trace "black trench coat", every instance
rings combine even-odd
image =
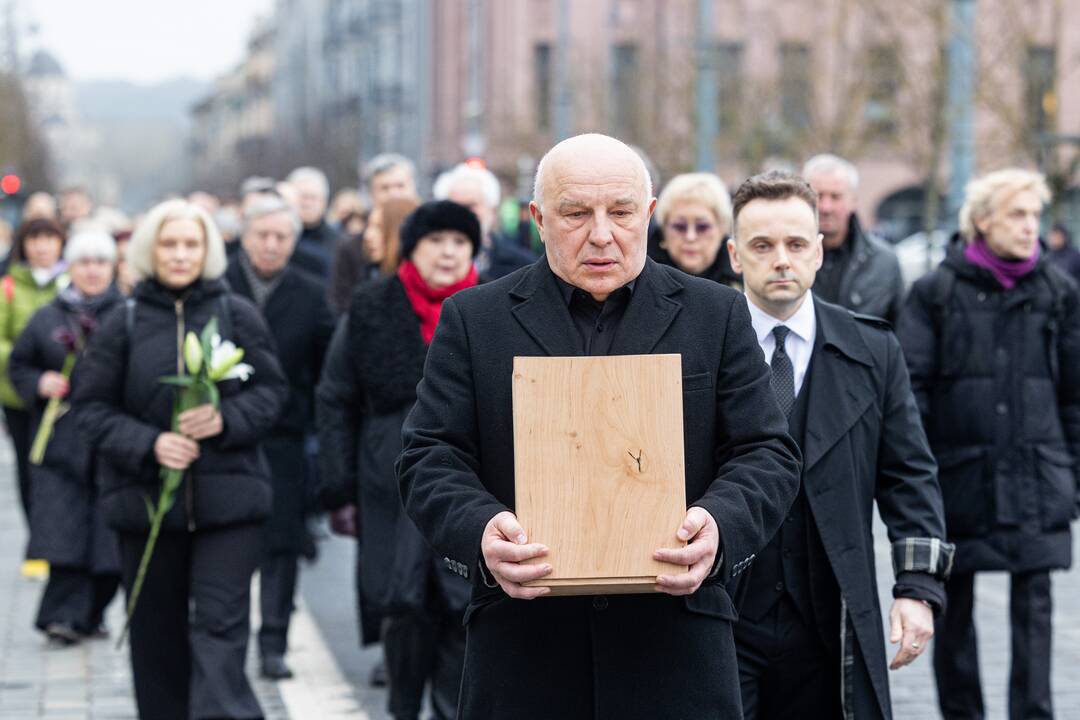
[[[943,581],[952,561],[952,548],[945,541],[944,510],[934,462],[923,429],[899,343],[884,321],[866,316],[855,316],[842,307],[815,300],[818,336],[812,363],[803,391],[809,393],[802,479],[808,505],[827,557],[812,559],[827,562],[842,593],[840,624],[833,615],[817,618],[821,627],[840,629],[827,647],[844,661],[843,701],[850,714],[858,706],[866,711],[853,715],[860,720],[876,700],[877,717],[891,718],[885,639],[876,579],[872,526],[875,499],[891,540],[896,596],[926,600],[939,609],[945,605]],[[741,610],[742,591],[747,585],[752,569],[734,583],[733,592]]]
[[[59,567],[86,569],[94,574],[119,573],[119,559],[115,535],[106,527],[94,465],[95,460],[93,450],[84,433],[80,432],[71,413],[66,411],[57,421],[41,465],[30,465],[31,491],[33,500],[31,504],[29,556],[44,559]],[[81,335],[79,309],[58,296],[35,313],[12,350],[8,369],[13,385],[23,399],[31,415],[31,438],[35,437],[48,401],[38,396],[37,387],[41,375],[48,370],[59,372],[64,364],[68,349],[54,336],[61,329]],[[111,289],[86,313],[97,321],[122,299],[118,291]]]
[[[472,720],[479,718],[736,718],[742,713],[731,622],[737,617],[723,583],[749,565],[749,560],[776,531],[797,493],[800,456],[777,404],[743,297],[734,290],[646,261],[613,342],[612,354],[678,353],[682,354],[686,495],[691,504],[703,507],[716,519],[722,536],[723,558],[718,572],[691,596],[639,595],[512,600],[484,580],[479,568],[481,531],[496,513],[515,507],[511,383],[514,356],[570,356],[582,354],[573,322],[545,258],[491,284],[459,293],[445,302],[414,407],[403,429],[404,449],[397,465],[405,509],[452,569],[473,581],[472,599],[466,615],[468,639],[459,715]]]
[[[289,385],[289,396],[283,411],[262,445],[270,467],[273,492],[272,512],[266,525],[267,551],[281,553],[301,553],[307,543],[305,522],[309,477],[304,444],[306,435],[314,432],[314,392],[335,323],[327,302],[325,287],[320,281],[293,266],[286,266],[277,284],[260,310],[273,338],[277,357]],[[251,288],[237,260],[230,265],[225,277],[233,292],[253,300]]]

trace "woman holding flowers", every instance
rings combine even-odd
[[[72,369],[101,318],[122,299],[112,283],[116,251],[112,237],[102,232],[82,232],[69,239],[64,254],[72,282],[51,302],[35,312],[10,353],[9,376],[29,412],[32,448],[40,448],[39,457],[33,457],[29,468],[31,501],[29,556],[49,561],[50,571],[35,624],[55,643],[74,644],[84,637],[102,633],[102,615],[119,585],[119,567],[115,536],[106,528],[98,506],[98,495],[90,445],[69,414],[65,414]]]
[[[249,633],[249,585],[261,553],[262,525],[271,508],[270,474],[257,443],[276,422],[289,388],[275,358],[270,335],[256,307],[229,292],[221,278],[226,266],[225,244],[208,213],[187,201],[171,200],[152,208],[135,232],[128,250],[130,266],[139,280],[131,299],[106,318],[74,372],[76,421],[96,449],[106,517],[119,534],[122,580],[130,599],[137,585],[142,594],[129,616],[133,678],[140,717],[158,720],[198,718],[257,718],[263,716],[243,669]],[[212,344],[235,358],[233,345],[243,351],[244,369],[224,376],[206,368],[220,363],[205,352]],[[194,377],[209,385],[201,402],[191,403],[191,387],[181,386]],[[153,517],[165,510],[160,528]]]
[[[24,222],[18,229],[12,252],[12,262],[6,274],[0,280],[0,402],[3,406],[6,424],[14,446],[20,498],[28,521],[30,501],[28,459],[31,440],[29,415],[22,400],[11,384],[7,371],[9,357],[17,339],[35,311],[52,300],[66,280],[62,258],[65,234],[59,224],[52,220],[40,218]],[[41,568],[29,565],[24,566],[24,574],[43,575],[48,568],[40,562]]]
[[[406,218],[400,235],[400,264],[394,274],[360,286],[354,294],[348,313],[333,338],[316,396],[322,473],[321,501],[332,512],[332,526],[337,533],[358,535],[359,553],[361,608],[382,619],[382,636],[389,679],[389,709],[395,719],[418,719],[426,686],[431,685],[431,703],[436,718],[455,718],[464,656],[465,633],[462,622],[471,587],[437,556],[402,510],[394,466],[401,449],[401,427],[416,398],[416,389],[445,298],[478,283],[473,260],[480,246],[480,223],[467,207],[445,200],[423,204]]]

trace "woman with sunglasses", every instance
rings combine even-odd
[[[675,267],[689,274],[713,280],[741,290],[741,278],[731,267],[728,255],[722,247],[732,228],[732,207],[730,197],[722,180],[711,173],[689,173],[676,176],[665,187],[658,198],[656,213],[662,232],[658,261]]]

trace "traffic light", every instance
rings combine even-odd
[[[23,185],[21,179],[17,174],[11,173],[6,173],[0,179],[0,190],[6,195],[14,195],[18,193]]]

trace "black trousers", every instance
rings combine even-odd
[[[1050,681],[1051,672],[1052,606],[1051,581],[1049,571],[1011,574],[1010,613],[1012,654],[1009,687],[1009,717],[1013,720],[1027,720],[1053,717]],[[973,618],[975,574],[952,575],[946,583],[948,610],[936,623],[933,661],[941,712],[946,720],[981,720],[985,713],[978,662],[976,631]]]
[[[287,637],[291,615],[294,609],[294,597],[297,585],[298,567],[298,555],[287,553],[267,553],[259,565],[260,579],[260,600],[261,622],[258,637],[260,654],[265,655],[284,655],[287,649]]]
[[[463,673],[465,649],[465,630],[460,616],[442,612],[415,611],[389,614],[384,620],[382,637],[389,681],[389,712],[397,720],[413,720],[420,715],[425,687],[431,681],[431,703],[435,720],[450,720],[456,717],[459,691]]]
[[[839,719],[843,717],[841,691],[841,659],[829,652],[816,629],[805,622],[791,598],[785,595],[758,623],[742,618],[734,627],[744,719],[749,720],[787,719],[792,718]]]
[[[199,720],[213,718],[262,718],[262,713],[244,670],[249,633],[250,583],[262,550],[263,529],[259,523],[193,532],[162,532],[158,540],[131,624],[130,639],[132,669],[139,716],[145,720]],[[121,533],[120,540],[123,585],[130,593],[147,535]]]
[[[111,574],[93,575],[84,568],[70,568],[52,565],[50,569],[49,578],[42,595],[35,624],[38,629],[45,630],[50,624],[57,623],[66,625],[86,635],[101,626],[104,612],[116,593],[120,580],[119,576]]]
[[[19,495],[27,527],[29,526],[31,496],[30,491],[29,454],[33,442],[30,434],[31,424],[29,413],[24,410],[5,407],[4,414],[6,423],[11,439],[15,456]]]

